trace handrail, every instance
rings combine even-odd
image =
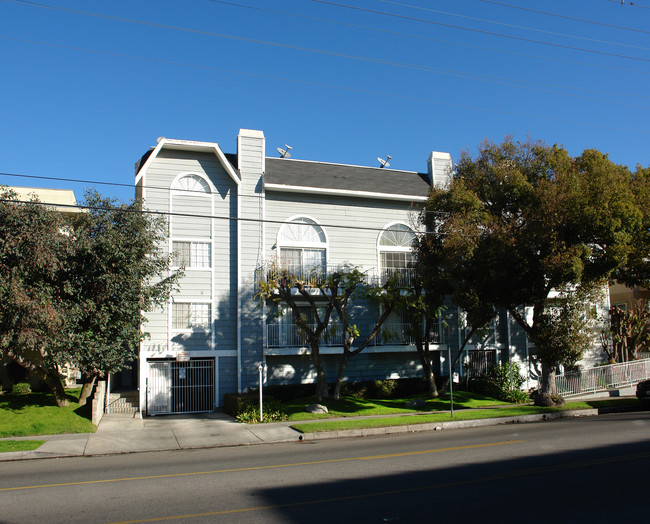
[[[650,358],[601,366],[589,369],[583,369],[562,374],[556,375],[555,381],[558,394],[566,397],[588,393],[593,393],[613,388],[632,386],[642,380],[650,378]]]

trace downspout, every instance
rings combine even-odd
[[[237,251],[236,255],[237,259],[237,341],[237,367],[238,371],[237,376],[237,387],[238,393],[242,393],[242,368],[241,355],[242,343],[241,320],[242,311],[241,302],[241,282],[242,278],[241,271],[241,220],[241,192],[242,188],[241,183],[237,185],[237,215],[236,219],[237,229]]]

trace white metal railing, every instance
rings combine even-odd
[[[267,324],[267,334],[266,347],[272,348],[281,347],[304,347],[307,343],[296,323]],[[412,325],[408,323],[384,323],[379,332],[372,342],[373,346],[392,345],[415,345]],[[320,337],[320,345],[324,347],[343,346],[343,340],[340,325],[334,324],[329,328]],[[439,324],[434,324],[429,335],[429,342],[434,345],[443,343]],[[362,332],[359,338],[363,338],[370,333],[371,325],[366,332]],[[316,328],[315,323],[312,328]]]
[[[255,285],[264,280],[278,279],[284,277],[305,281],[309,285],[315,286],[325,282],[327,277],[338,271],[342,271],[350,267],[338,265],[304,265],[282,264],[271,264],[255,269]],[[406,288],[411,287],[415,276],[415,270],[411,268],[397,268],[357,267],[365,274],[364,284],[371,285],[384,285],[392,278],[398,287]]]
[[[603,391],[612,388],[631,386],[642,380],[650,378],[650,359],[645,359],[621,363],[601,366],[590,369],[571,372],[555,376],[557,392],[563,396],[568,396]]]

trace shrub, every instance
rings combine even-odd
[[[282,404],[278,400],[271,398],[263,399],[263,412],[264,422],[277,422],[286,420],[288,415],[284,412]],[[251,402],[241,411],[235,417],[238,423],[256,423],[260,422],[259,403]]]
[[[528,395],[520,389],[526,379],[521,375],[519,364],[512,362],[492,367],[485,376],[471,379],[469,383],[469,390],[493,397],[506,402],[524,403],[528,401]]]
[[[247,394],[233,394],[229,393],[224,395],[224,407],[223,405],[224,412],[233,417],[236,417],[247,408],[247,406],[255,401],[255,397],[249,393]]]
[[[32,392],[31,388],[29,383],[22,382],[20,383],[14,384],[12,388],[12,394],[27,394]]]

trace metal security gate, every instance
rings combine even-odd
[[[172,360],[149,361],[149,373],[147,383],[147,414],[152,415],[182,413],[192,413],[212,411],[215,409],[215,359],[191,359],[185,362]]]

